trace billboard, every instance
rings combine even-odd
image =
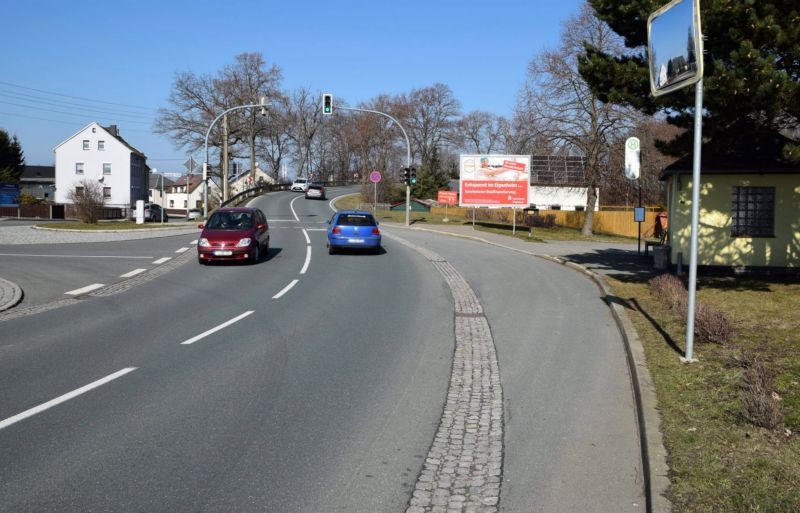
[[[17,184],[0,183],[0,206],[18,206],[19,202],[20,190]]]
[[[460,155],[460,206],[475,207],[516,207],[529,205],[530,171],[530,156],[512,155]]]
[[[449,205],[455,205],[458,201],[457,202],[458,197],[458,193],[454,191],[449,191],[441,190],[437,192],[437,202],[442,204]]]

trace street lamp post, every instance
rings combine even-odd
[[[208,139],[211,131],[216,122],[226,114],[232,111],[249,108],[262,108],[262,115],[266,115],[266,106],[272,103],[267,101],[266,97],[261,97],[259,104],[255,104],[232,107],[224,111],[215,118],[209,126],[205,137],[204,148],[205,161],[204,162],[204,218],[208,219],[208,178],[207,173],[209,157],[208,144]]]
[[[411,168],[411,152],[410,141],[404,127],[395,118],[388,114],[378,111],[360,108],[342,107],[336,106],[335,108],[337,109],[360,112],[366,112],[381,115],[391,120],[399,127],[405,138],[407,145],[407,162],[406,167]],[[406,203],[405,222],[405,226],[410,226],[410,184],[406,184]]]

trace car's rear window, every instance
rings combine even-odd
[[[355,226],[376,226],[375,221],[372,215],[362,214],[343,214],[339,216],[337,223],[338,225]]]
[[[295,183],[299,183],[301,184],[306,183],[306,179],[297,179],[296,178]]]
[[[314,189],[321,190],[322,188],[322,186],[318,185],[311,185],[310,184],[309,189]]]

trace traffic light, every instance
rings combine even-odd
[[[261,114],[262,116],[266,116],[268,112],[267,109],[267,97],[263,96],[260,99],[261,110]]]
[[[416,169],[412,167],[410,170],[410,183],[411,185],[415,185],[417,182],[417,180]]]
[[[333,107],[332,102],[332,94],[326,93],[323,96],[323,115],[331,115]]]
[[[407,185],[410,185],[411,175],[411,168],[407,167],[403,169],[403,183]]]

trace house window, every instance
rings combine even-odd
[[[104,151],[104,144],[105,144],[103,140],[98,140],[98,150],[100,151]]]
[[[187,200],[183,200],[183,207],[186,208],[187,206]]]
[[[103,163],[103,174],[106,175],[110,175],[111,173],[111,163]]]
[[[148,197],[151,198],[152,198],[153,194],[153,190],[151,188],[148,192]]]
[[[84,173],[84,164],[83,162],[79,162],[75,164],[75,174],[78,175],[83,175]]]
[[[734,186],[732,192],[732,216],[731,237],[774,237],[774,205],[775,187],[744,187]]]
[[[83,140],[82,142],[83,146],[83,150],[89,150],[90,148],[90,141],[88,140]]]
[[[170,208],[173,208],[174,206],[174,200],[169,200]]]
[[[107,198],[111,198],[111,187],[103,187],[103,197],[107,199]]]
[[[83,197],[84,193],[84,187],[80,186],[76,186],[75,189],[75,193],[76,197]]]

